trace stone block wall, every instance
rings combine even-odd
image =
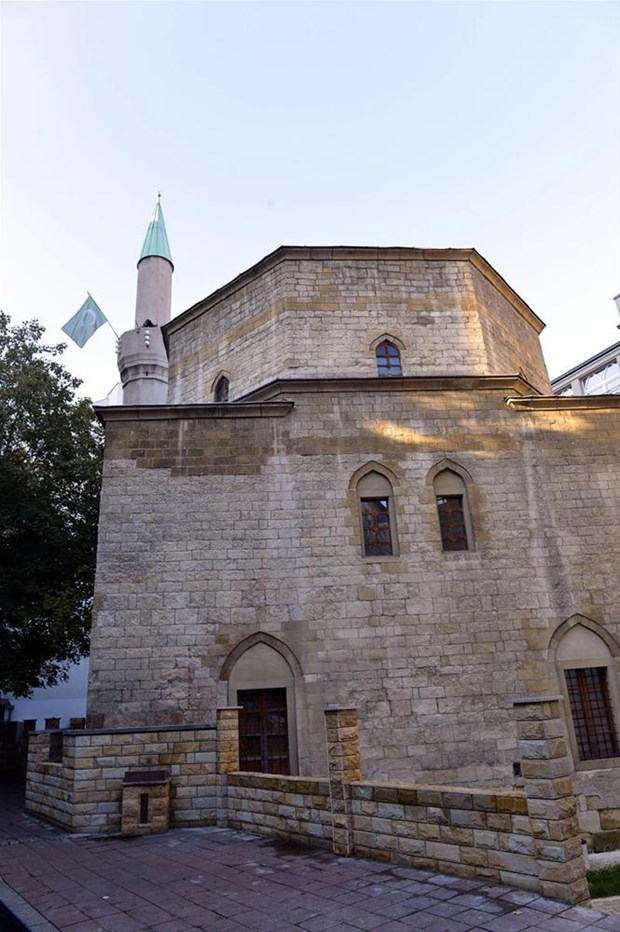
[[[247,639],[266,632],[297,657],[301,672],[295,683],[299,773],[313,775],[324,769],[323,708],[328,704],[359,706],[362,749],[368,777],[380,780],[509,785],[518,755],[516,732],[509,701],[515,695],[560,691],[550,647],[553,634],[573,612],[587,614],[620,641],[620,536],[609,533],[611,515],[620,507],[617,467],[619,398],[610,398],[608,410],[584,409],[569,399],[555,399],[549,411],[505,405],[506,388],[478,384],[475,389],[355,390],[322,389],[296,394],[285,415],[276,416],[270,403],[243,406],[238,418],[185,409],[151,420],[148,410],[109,412],[89,690],[89,711],[104,714],[106,727],[210,720],[217,702],[236,702],[221,674],[229,655]],[[398,556],[364,558],[352,476],[373,461],[392,474],[399,545]],[[471,475],[470,498],[476,549],[447,553],[442,550],[430,470],[447,459]],[[580,772],[576,781],[604,807],[613,784],[584,779]]]
[[[213,726],[194,725],[190,726],[100,731],[63,731],[62,762],[49,763],[49,733],[33,735],[31,739],[26,792],[26,810],[57,823],[74,832],[113,833],[121,830],[123,779],[127,771],[146,770],[150,768],[164,769],[170,774],[170,824],[177,827],[212,823],[216,818],[216,732]]]
[[[121,803],[121,834],[130,836],[161,833],[167,831],[170,825],[170,783],[166,780],[157,783],[150,781],[140,784],[123,785]]]
[[[73,829],[74,812],[73,807],[73,776],[62,762],[50,762],[50,732],[43,733],[30,733],[28,745],[28,760],[25,808],[32,813],[55,823],[69,830]]]
[[[588,883],[585,876],[582,839],[579,827],[573,777],[573,764],[568,747],[561,711],[561,697],[536,697],[514,701],[524,787],[527,799],[527,810],[531,820],[534,845],[533,850],[541,892],[545,895],[573,902],[580,902],[589,899]]]
[[[281,840],[332,848],[332,815],[328,780],[303,777],[284,777],[276,775],[236,773],[227,775],[227,824],[233,828],[277,837]]]
[[[376,377],[376,362],[372,343],[387,333],[401,343],[404,375],[445,375],[449,374],[504,375],[522,371],[538,391],[551,391],[538,337],[544,325],[475,250],[450,250],[284,247],[166,326],[170,363],[169,404],[213,402],[213,383],[221,372],[229,377],[232,401],[276,378]]]
[[[607,770],[577,772],[574,776],[575,787],[578,792],[578,818],[583,837],[587,840],[589,850],[596,852],[620,849],[620,782],[615,767]]]
[[[411,863],[418,867],[469,877],[477,877],[539,890],[531,823],[527,813],[527,801],[523,792],[518,790],[486,790],[475,788],[416,785],[404,786],[359,782],[351,785],[351,805],[353,816],[353,852],[361,856]]]

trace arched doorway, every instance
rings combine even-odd
[[[301,670],[292,652],[280,640],[268,635],[255,635],[242,642],[231,652],[222,671],[222,678],[228,680],[228,703],[239,706],[240,769],[246,771],[289,774],[298,773],[295,681]]]

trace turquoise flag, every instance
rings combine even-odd
[[[107,322],[107,319],[96,303],[90,295],[78,311],[61,329],[65,333],[82,349],[85,344],[92,336],[100,326]]]

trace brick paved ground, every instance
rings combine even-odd
[[[620,930],[620,918],[583,908],[568,909],[563,905],[522,891],[358,859],[343,859],[326,852],[294,848],[255,836],[216,828],[180,830],[149,838],[92,840],[67,836],[19,812],[16,795],[5,791],[0,816],[0,896],[33,932],[139,932],[144,929],[159,932],[300,932],[327,932],[371,930],[386,932],[466,932],[476,930],[491,932]],[[9,921],[0,914],[0,930],[10,932]]]

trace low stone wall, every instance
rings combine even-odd
[[[27,781],[26,786],[25,809],[69,830],[73,830],[73,780],[62,763],[49,762],[49,735],[33,733],[29,736]]]
[[[356,710],[352,709],[327,709],[325,715],[329,776],[324,780],[226,772],[227,825],[308,844],[326,843],[330,838],[334,852],[369,857],[494,882],[501,882],[574,903],[585,902],[589,897],[569,757],[557,698],[534,698],[514,702],[524,784],[524,789],[495,789],[454,786],[385,784],[362,780]],[[228,741],[234,742],[232,714],[228,721]]]
[[[122,783],[126,772],[153,768],[164,769],[171,775],[170,825],[176,827],[215,823],[216,819],[217,798],[216,775],[216,731],[214,726],[193,725],[136,729],[86,730],[42,733],[31,736],[25,809],[75,832],[113,833],[121,830]],[[50,750],[62,734],[62,748],[59,762],[50,762]]]
[[[297,777],[243,773],[228,774],[227,823],[230,827],[251,832],[273,836],[285,841],[323,847],[332,847],[332,814],[328,779]]]
[[[574,782],[579,806],[578,813],[580,827],[591,851],[598,852],[620,849],[620,782],[617,776],[617,769],[583,770],[575,773]]]
[[[239,773],[238,706],[217,710],[217,727],[200,725],[138,729],[54,732],[32,736],[25,808],[77,832],[120,832],[123,785],[126,771],[134,772],[125,785],[141,787],[133,797],[129,833],[147,831],[149,784],[162,786],[161,799],[170,791],[170,827],[217,824],[304,844],[330,847],[339,855],[355,854],[463,876],[506,883],[575,904],[589,898],[572,772],[558,698],[538,697],[514,701],[524,789],[469,788],[458,786],[388,784],[363,781],[356,709],[325,709],[328,774],[325,778]],[[158,795],[150,831],[167,825]]]
[[[359,782],[351,785],[353,852],[361,856],[410,864],[421,868],[515,885],[527,889],[540,890],[531,821],[527,814],[527,801],[523,791],[421,785],[401,786]]]

